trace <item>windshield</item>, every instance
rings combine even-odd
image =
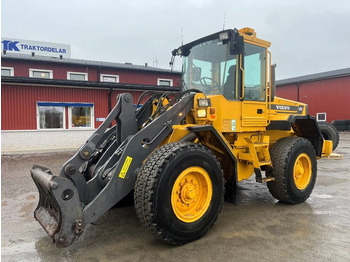
[[[212,40],[198,44],[190,49],[190,54],[183,59],[183,89],[199,89],[207,95],[218,95],[223,94],[228,99],[237,99],[236,77],[237,73],[236,62],[239,56],[230,55],[228,43],[223,44],[223,42],[219,40]]]

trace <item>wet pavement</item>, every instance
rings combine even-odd
[[[323,159],[318,161],[318,176],[314,191],[306,202],[298,205],[289,205],[278,202],[271,197],[265,185],[256,183],[253,179],[240,183],[239,186],[236,204],[224,203],[222,211],[213,228],[201,239],[183,246],[176,247],[165,244],[154,238],[141,224],[138,220],[133,206],[112,209],[107,223],[97,226],[89,225],[78,241],[68,248],[56,248],[39,224],[33,219],[33,212],[38,201],[38,194],[35,186],[30,177],[29,171],[33,164],[39,164],[50,168],[57,175],[61,166],[72,154],[68,153],[31,155],[2,156],[1,175],[1,220],[2,224],[1,255],[2,261],[203,261],[350,261],[350,133],[341,133],[341,141],[335,152],[344,155],[343,160],[333,160]]]

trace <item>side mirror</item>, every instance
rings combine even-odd
[[[244,52],[244,40],[243,36],[240,36],[238,31],[235,28],[233,35],[231,39],[230,52],[231,55],[236,55],[243,54]]]
[[[201,68],[199,67],[195,67],[193,68],[192,69],[192,81],[196,82],[199,81],[200,81],[201,77]]]

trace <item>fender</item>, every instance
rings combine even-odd
[[[316,156],[321,157],[322,155],[323,141],[323,137],[320,130],[315,117],[308,115],[290,115],[287,120],[283,121],[273,121],[267,126],[267,130],[282,130],[287,131],[293,129],[294,133],[299,137],[303,137],[309,140],[313,146],[315,150]]]
[[[292,123],[292,126],[293,130],[297,136],[303,137],[309,140],[313,146],[315,150],[316,156],[321,157],[322,155],[323,141],[323,137],[320,130],[316,120],[315,117],[308,115],[304,116],[293,115],[289,116],[288,121]]]
[[[227,181],[232,180],[232,182],[236,183],[238,182],[237,175],[237,160],[225,138],[211,125],[203,125],[201,126],[194,126],[188,127],[188,130],[195,134],[201,142],[205,145],[207,144],[205,141],[204,137],[207,136],[208,132],[211,134],[210,137],[211,139],[210,144],[215,146],[221,151],[226,153],[223,156],[221,152],[215,151],[212,146],[210,147],[216,155],[217,155],[226,175],[228,172],[228,176],[224,176]],[[233,172],[228,171],[233,167]]]
[[[289,115],[288,120],[282,121],[273,121],[265,128],[268,130],[281,130],[288,131],[292,128],[294,132],[297,136],[304,137],[310,141],[315,150],[316,156],[321,157],[322,155],[323,141],[323,137],[319,127],[315,118],[315,117],[308,115],[304,116],[298,115]]]

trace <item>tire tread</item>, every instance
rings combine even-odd
[[[288,137],[278,140],[272,148],[270,152],[271,159],[274,167],[267,170],[267,176],[271,177],[272,175],[276,180],[267,183],[268,188],[272,196],[277,199],[283,202],[293,204],[298,203],[293,196],[288,191],[287,179],[288,173],[287,167],[292,153],[295,148],[305,145],[312,147],[314,153],[314,150],[311,144],[307,139],[300,137]],[[311,188],[310,193],[307,197],[311,194],[314,185],[313,183]],[[312,167],[317,169],[317,166]],[[315,163],[316,166],[316,160]]]
[[[173,157],[181,151],[190,150],[202,150],[210,154],[219,167],[222,174],[221,166],[219,162],[210,150],[204,146],[199,144],[188,142],[176,142],[167,144],[159,148],[155,151],[147,158],[139,171],[135,185],[135,191],[134,195],[136,212],[141,223],[155,236],[165,242],[174,245],[183,245],[191,241],[176,239],[171,233],[166,231],[157,224],[153,206],[154,204],[154,193],[157,187],[162,172]],[[220,213],[223,201],[223,194],[219,210],[219,211],[214,220],[214,221],[197,239],[204,235],[213,225],[217,218],[219,213]]]

